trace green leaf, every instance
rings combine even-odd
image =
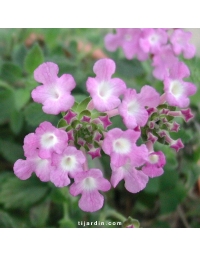
[[[180,183],[180,182],[175,185],[177,186],[173,188],[160,193],[160,208],[161,214],[164,214],[169,213],[175,211],[177,207],[183,200],[186,196],[187,195],[187,191],[182,183]]]
[[[25,58],[24,65],[26,71],[30,73],[33,73],[36,68],[41,64],[44,62],[44,58],[43,53],[39,45],[38,44],[34,44],[34,45],[27,54]]]
[[[19,110],[23,108],[28,102],[30,99],[30,90],[28,89],[23,88],[22,90],[22,88],[20,89],[15,90],[14,96],[15,100],[15,105],[17,110]]]
[[[94,108],[91,112],[91,118],[94,119],[99,117],[100,116],[106,116],[106,113],[100,112],[95,109]]]
[[[10,90],[0,89],[0,120],[0,124],[2,124],[9,120],[10,119],[10,115],[14,107],[14,95],[12,91]]]
[[[16,228],[16,225],[14,220],[7,212],[0,210],[0,228]]]
[[[78,117],[80,120],[83,116],[87,116],[90,117],[91,115],[90,111],[88,110],[84,110],[81,112],[80,113]]]
[[[22,68],[23,68],[24,60],[27,53],[27,49],[24,44],[18,44],[20,45],[15,45],[12,55],[13,59],[13,62],[18,65]]]
[[[179,177],[177,172],[174,170],[165,170],[164,174],[160,177],[159,182],[160,180],[160,190],[163,191],[169,191],[169,190],[174,188],[175,187],[176,187]]]
[[[73,221],[69,219],[65,219],[65,218],[59,221],[60,228],[75,228],[76,226],[74,222],[75,221]]]
[[[13,88],[6,82],[2,80],[0,80],[0,87],[13,91]]]
[[[31,223],[33,226],[38,228],[45,227],[47,221],[49,216],[50,206],[50,202],[51,201],[47,200],[41,204],[35,206],[31,208],[30,213],[30,219]]]
[[[1,68],[1,78],[6,81],[12,83],[16,83],[21,77],[22,79],[22,71],[20,67],[10,62],[7,62],[3,64]]]
[[[67,122],[65,121],[67,120],[61,119],[60,119],[57,126],[59,128],[67,128],[69,126]]]
[[[51,200],[55,203],[64,203],[64,202],[68,203],[69,200],[67,198],[62,192],[62,188],[57,188],[53,187],[52,190],[51,196]]]
[[[42,110],[42,105],[40,104],[34,103],[30,103],[26,108],[24,112],[26,121],[27,121],[29,125],[36,127],[37,126],[42,122],[44,121],[48,121],[53,123],[57,123],[59,119],[59,117],[58,116],[50,115],[45,114]]]
[[[86,110],[88,103],[92,100],[90,99],[92,98],[88,97],[85,99],[80,103],[79,104],[76,109],[77,112],[79,113],[85,110]]]
[[[49,188],[46,183],[42,183],[35,177],[33,177],[25,181],[20,180],[16,177],[13,175],[12,177],[5,181],[2,185],[0,189],[0,203],[3,204],[6,209],[26,209],[43,199],[47,193]]]
[[[0,152],[6,160],[7,160],[12,163],[13,163],[17,160],[24,157],[22,145],[16,143],[12,141],[2,140],[1,138],[0,143]]]
[[[154,179],[150,179],[145,189],[144,188],[144,192],[148,193],[157,194],[158,194],[159,190],[159,178],[152,178]]]
[[[176,140],[180,138],[181,139],[183,143],[187,143],[192,139],[194,135],[193,136],[193,131],[190,129],[184,130],[186,129],[181,128],[183,129],[181,129],[176,133],[170,133],[170,135],[172,138],[172,139]]]
[[[76,112],[77,107],[79,103],[78,102],[74,102],[74,104],[71,109]]]
[[[10,127],[13,132],[13,133],[18,134],[22,128],[23,124],[23,113],[18,111],[14,109],[11,114],[10,125]]]

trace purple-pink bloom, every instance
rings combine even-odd
[[[76,174],[77,173],[83,171],[83,166],[82,166],[86,160],[86,159],[82,151],[78,150],[74,147],[73,146],[69,146],[60,154],[53,153],[52,158],[52,165],[56,168],[51,172],[50,177],[51,182],[53,182],[55,186],[60,187],[67,186],[70,182],[69,175],[72,179]]]
[[[17,177],[22,180],[23,180],[29,179],[33,172],[35,172],[37,177],[42,181],[45,182],[50,181],[50,173],[53,169],[54,168],[51,164],[51,159],[43,159],[38,156],[38,150],[37,150],[33,152],[32,151],[32,155],[27,157],[27,159],[25,160],[19,159],[15,162],[14,167],[14,172]]]
[[[147,175],[141,171],[136,170],[130,159],[126,159],[128,160],[122,166],[118,167],[117,167],[111,163],[112,174],[111,179],[111,183],[113,187],[116,187],[119,182],[123,179],[124,179],[125,183],[125,187],[128,191],[132,193],[136,193],[142,190],[146,187],[146,183],[147,184],[149,179]]]
[[[37,147],[39,157],[46,159],[47,158],[51,158],[52,153],[55,152],[59,154],[61,154],[66,146],[68,145],[68,136],[66,132],[53,126],[50,122],[44,121],[46,122],[42,122],[36,130],[35,133],[31,133],[31,134],[26,136],[25,139],[24,144],[24,148],[25,156],[30,156],[36,149]]]
[[[189,43],[190,38],[191,40],[192,34],[192,33],[188,31],[184,31],[183,29],[175,29],[172,35],[170,40],[172,45],[173,50],[176,55],[181,55],[179,54],[183,53],[184,58],[188,59],[193,58],[196,52],[195,46]]]
[[[124,97],[120,106],[119,107],[119,113],[123,118],[123,120],[127,128],[132,129],[138,126],[144,126],[147,122],[149,116],[148,112],[145,107],[157,107],[159,104],[160,100],[160,96],[158,92],[153,88],[150,86],[147,85],[143,86],[140,93],[138,95],[135,89],[127,89],[124,95]]]
[[[170,45],[166,45],[161,47],[160,51],[159,51],[153,56],[153,60],[152,65],[154,67],[153,74],[154,77],[160,80],[162,80],[167,76],[169,75],[169,71],[174,64],[179,61],[177,57],[175,57],[172,49]]]
[[[146,28],[142,30],[142,35],[139,41],[140,45],[140,46],[145,53],[150,53],[154,54],[159,51],[162,45],[166,44],[168,39],[168,35],[166,31],[162,29],[160,29]]]
[[[142,34],[142,30],[137,28],[119,28],[117,29],[116,30],[116,34],[111,34],[111,33],[106,35],[104,40],[106,49],[110,51],[114,51],[118,48],[121,47],[123,51],[125,56],[127,59],[131,59],[136,55],[139,60],[142,61],[147,59],[148,57],[148,53],[145,53],[141,48],[139,42],[140,39]]]
[[[47,62],[40,65],[34,72],[34,77],[37,82],[42,83],[42,85],[36,87],[32,92],[32,97],[34,101],[43,105],[42,110],[48,114],[52,114],[56,115],[63,111],[66,111],[72,107],[74,103],[74,98],[71,94],[71,92],[75,87],[76,84],[74,78],[69,74],[65,74],[60,77],[57,76],[59,70],[57,64],[51,62]]]
[[[92,98],[94,106],[98,111],[102,111],[102,112],[106,111],[111,110],[119,106],[121,102],[119,98],[119,96],[123,94],[126,89],[126,85],[121,79],[117,78],[111,78],[111,77],[114,73],[116,68],[115,63],[113,60],[109,59],[99,59],[94,65],[93,70],[96,75],[96,77],[95,78],[89,77],[86,83],[87,89],[87,90]]]
[[[183,78],[188,76],[188,68],[182,63],[176,63],[172,68],[169,74],[169,76],[166,76],[164,80],[164,84],[165,98],[168,103],[172,106],[176,106],[182,108],[186,107],[189,105],[190,101],[188,97],[195,94],[197,89],[195,85],[189,82],[184,82]]]
[[[80,194],[82,194],[80,199],[79,202],[79,207],[84,211],[89,212],[93,212],[98,210],[102,208],[103,206],[104,201],[104,197],[99,193],[99,189],[101,191],[108,191],[111,187],[109,181],[104,178],[100,169],[90,169],[90,170],[82,172],[76,174],[74,178],[74,183],[70,186],[70,190],[69,190],[71,195],[76,196]]]
[[[164,173],[163,166],[166,164],[165,155],[160,151],[156,152],[151,152],[149,155],[148,160],[142,168],[143,173],[152,178],[162,175]]]
[[[141,134],[139,131],[135,131],[130,129],[123,131],[122,130],[118,128],[114,128],[108,132],[107,133],[104,140],[102,144],[102,147],[103,151],[111,157],[111,162],[114,166],[119,167],[125,164],[128,159],[132,159],[131,160],[134,164],[134,166],[138,166],[143,165],[148,156],[148,151],[145,145],[137,146],[136,143],[137,139],[139,138]]]

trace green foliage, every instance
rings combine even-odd
[[[33,74],[34,70],[41,64],[44,62],[44,58],[43,53],[41,49],[38,44],[35,44],[29,51],[26,56],[24,62],[24,64],[25,70],[31,74]]]

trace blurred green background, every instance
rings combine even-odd
[[[190,81],[197,85],[198,91],[191,99],[191,107],[195,117],[191,122],[185,123],[181,120],[175,120],[182,124],[180,131],[172,135],[174,139],[180,137],[185,144],[185,148],[176,153],[168,147],[157,143],[156,150],[161,150],[166,154],[167,163],[164,169],[166,173],[161,177],[151,179],[146,188],[138,194],[132,194],[125,190],[123,180],[117,187],[104,194],[106,203],[102,209],[94,213],[84,213],[78,207],[78,197],[69,196],[68,187],[58,189],[51,183],[43,183],[34,175],[26,181],[19,180],[13,173],[13,164],[19,158],[24,159],[22,146],[24,137],[29,133],[34,132],[36,127],[43,121],[47,120],[56,126],[60,117],[46,114],[42,112],[41,105],[33,102],[30,96],[31,91],[39,84],[33,78],[33,71],[40,64],[46,61],[56,62],[59,67],[59,75],[66,73],[73,74],[77,84],[73,94],[78,102],[88,96],[85,85],[88,76],[94,76],[92,69],[95,61],[106,56],[113,59],[116,63],[117,69],[114,77],[119,77],[125,81],[128,87],[134,88],[139,91],[143,85],[148,84],[154,87],[162,94],[163,84],[152,76],[152,71],[150,59],[142,63],[136,60],[126,60],[120,49],[113,53],[107,52],[104,46],[104,36],[113,29],[51,29],[0,29],[0,224],[0,228],[53,227],[81,227],[77,221],[122,221],[130,216],[139,220],[141,227],[162,228],[189,227],[200,228],[200,105],[199,76],[200,58],[196,57],[190,60],[183,60],[188,66],[191,72]],[[103,170],[105,177],[110,178],[111,170],[108,156],[103,155],[101,159],[92,161],[89,157],[90,167],[99,167]],[[124,128],[120,117],[114,117],[112,127]],[[108,227],[116,227],[114,224]],[[103,227],[101,226],[88,226],[92,227]]]

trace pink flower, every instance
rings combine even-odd
[[[48,114],[52,114],[56,115],[63,111],[66,111],[72,107],[74,103],[74,98],[71,94],[71,90],[75,89],[75,81],[73,77],[69,74],[63,74],[60,78],[57,76],[58,72],[58,67],[55,63],[47,62],[40,65],[34,72],[34,77],[36,81],[42,83],[42,85],[35,88],[32,92],[32,97],[35,102],[43,104],[42,108],[44,112]]]
[[[148,112],[145,107],[147,106],[150,107],[157,107],[159,104],[160,100],[160,96],[157,91],[153,88],[147,85],[146,85],[142,87],[141,91],[138,95],[135,89],[127,89],[124,95],[124,97],[122,103],[119,107],[119,113],[123,118],[123,120],[127,128],[132,129],[138,126],[144,126],[147,122],[149,116]]]
[[[197,90],[195,85],[189,82],[185,82],[182,78],[189,76],[189,70],[187,66],[183,63],[179,62],[174,64],[171,69],[169,73],[169,76],[166,76],[164,80],[164,84],[165,98],[168,103],[172,106],[177,106],[181,108],[187,107],[189,105],[190,101],[188,97],[196,93],[196,89]]]
[[[118,48],[121,47],[127,59],[131,59],[136,55],[139,60],[142,61],[148,58],[148,54],[143,51],[140,46],[139,41],[142,33],[142,29],[132,28],[119,28],[117,29],[116,30],[116,34],[107,34],[104,41],[105,41],[105,45],[106,49],[110,51],[114,51]]]
[[[156,152],[151,152],[149,155],[148,160],[145,164],[142,169],[143,173],[152,178],[162,175],[164,172],[162,167],[166,164],[165,155],[160,151]]]
[[[91,169],[88,171],[81,172],[76,174],[74,178],[74,182],[70,187],[70,194],[74,196],[77,196],[78,194],[82,194],[80,199],[79,202],[79,207],[84,211],[89,212],[93,212],[98,210],[102,208],[103,206],[104,201],[104,197],[99,193],[99,190],[104,191],[108,191],[111,187],[109,181],[104,178],[103,177],[102,172],[98,169]]]
[[[162,46],[160,51],[155,54],[153,58],[152,66],[154,67],[153,73],[154,77],[160,80],[162,80],[167,76],[169,75],[169,71],[174,64],[175,63],[179,61],[177,57],[175,57],[172,49],[170,45],[165,45],[167,46]]]
[[[50,173],[53,169],[54,168],[51,164],[51,159],[43,159],[38,156],[38,150],[32,152],[32,156],[28,156],[26,160],[19,159],[15,162],[14,167],[14,172],[17,177],[22,180],[26,180],[26,179],[30,178],[30,177],[34,171],[35,172],[37,176],[41,181],[45,182],[50,181]]]
[[[182,29],[175,29],[172,35],[171,36],[171,42],[173,50],[176,55],[181,55],[179,54],[183,53],[184,58],[189,59],[194,57],[196,51],[195,46],[189,43],[190,38],[191,40],[192,33],[187,31],[185,31]]]
[[[25,156],[31,156],[33,152],[37,149],[38,149],[38,153],[39,157],[44,158],[42,159],[50,158],[53,152],[60,154],[62,153],[64,149],[68,144],[68,136],[66,132],[53,126],[50,122],[44,121],[46,122],[41,123],[34,133],[32,133],[26,136],[24,140],[24,144],[23,149],[24,147]]]
[[[123,94],[126,88],[125,84],[121,79],[117,78],[111,78],[115,71],[115,63],[113,60],[109,59],[101,59],[94,64],[93,70],[97,77],[93,78],[89,77],[86,83],[87,89],[87,90],[90,94],[93,100],[94,107],[99,111],[106,111],[111,110],[117,107],[121,102],[119,98],[119,96]]]
[[[83,171],[83,167],[82,166],[86,160],[86,159],[82,151],[78,150],[75,147],[69,146],[60,154],[53,153],[52,158],[52,165],[56,168],[51,172],[50,177],[51,182],[53,182],[55,186],[60,187],[67,186],[70,182],[68,175],[72,178],[76,175],[76,173]]]
[[[137,146],[135,144],[141,133],[133,130],[127,129],[129,130],[123,131],[118,128],[114,128],[107,133],[103,142],[102,147],[103,151],[111,157],[111,162],[114,166],[119,167],[123,165],[127,162],[128,159],[131,159],[132,163],[134,163],[134,166],[138,166],[143,165],[148,156],[148,151],[145,145]]]
[[[139,42],[140,44],[140,46],[145,53],[151,53],[153,54],[159,51],[161,46],[167,43],[168,37],[168,35],[166,31],[162,29],[159,29],[147,28],[142,30],[142,37],[141,37]]]
[[[118,167],[117,167],[111,163],[112,174],[111,179],[111,185],[112,183],[113,187],[116,187],[119,182],[123,179],[124,179],[125,183],[125,187],[128,191],[132,193],[136,193],[142,190],[146,187],[147,184],[149,179],[148,176],[141,171],[136,170],[130,159],[126,159],[128,160],[122,166]]]

